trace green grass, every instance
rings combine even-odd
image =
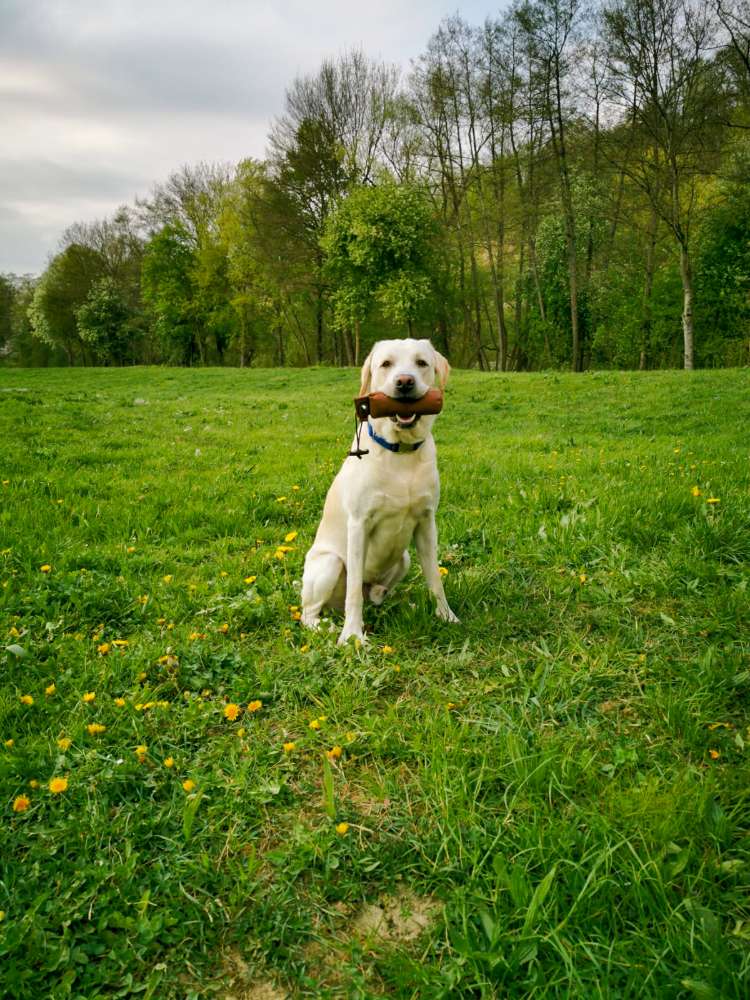
[[[750,799],[748,694],[750,690],[750,376],[745,372],[499,376],[456,372],[436,428],[443,489],[438,521],[447,595],[462,624],[439,623],[416,569],[381,609],[367,608],[368,647],[337,649],[335,632],[303,633],[293,619],[304,554],[312,540],[327,488],[350,442],[354,371],[132,370],[0,372],[0,911],[0,994],[11,998],[512,997],[745,997],[750,973]],[[263,707],[229,722],[223,707],[255,700]],[[65,793],[49,792],[52,777],[68,777]],[[278,559],[277,548],[293,530],[292,550]],[[13,812],[20,794],[31,800],[28,810]]]

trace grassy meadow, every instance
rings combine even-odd
[[[750,374],[746,371],[506,375],[456,372],[435,428],[443,489],[438,525],[446,592],[461,625],[438,622],[416,567],[381,609],[366,607],[368,646],[338,649],[335,631],[303,632],[296,621],[303,557],[314,535],[326,490],[349,445],[358,377],[354,370],[58,370],[0,370],[0,996],[13,998],[278,1000],[282,998],[744,998],[750,989]]]

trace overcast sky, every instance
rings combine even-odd
[[[371,57],[397,63],[407,72],[410,59],[418,56],[443,17],[457,11],[455,0],[305,0],[0,0],[0,272],[40,273],[68,224],[102,217],[148,191],[180,165],[202,160],[235,162],[246,156],[264,156],[269,123],[283,109],[284,91],[296,75],[316,71],[322,59],[359,46]],[[479,23],[499,6],[487,0],[461,2],[460,11],[469,22]]]

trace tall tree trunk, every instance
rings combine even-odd
[[[655,255],[658,221],[658,215],[652,206],[649,224],[642,304],[641,337],[639,364],[639,369],[644,371],[648,367],[652,322],[652,303],[653,283],[655,268]]]
[[[682,319],[684,346],[684,370],[692,370],[694,366],[694,339],[693,316],[693,283],[692,266],[686,241],[680,241],[680,265],[683,293],[683,306]]]
[[[323,363],[324,341],[324,328],[323,324],[324,312],[324,307],[323,290],[319,285],[316,290],[316,358],[317,364]]]

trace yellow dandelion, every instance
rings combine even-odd
[[[101,655],[107,655],[111,649],[111,645],[107,642],[100,644],[97,648],[97,652]]]
[[[148,603],[149,599],[149,595],[141,595],[137,598],[137,602],[142,606],[144,606]]]
[[[45,574],[50,572],[52,568],[52,566],[48,564],[43,564],[45,565],[40,566],[40,571]]]
[[[339,759],[342,755],[342,747],[337,745],[327,752],[327,756],[330,760],[334,760]]]
[[[200,639],[205,638],[205,633],[201,633],[196,631],[189,633],[189,641],[196,641]]]
[[[587,582],[587,576],[585,573],[581,573],[580,575],[579,573],[579,580],[581,584],[583,584]]]
[[[21,635],[20,631],[14,626],[12,626],[9,631],[9,635],[14,638],[19,638]]]
[[[290,741],[283,744],[283,751],[286,753],[291,753],[295,749],[296,745],[294,741]]]
[[[24,795],[19,795],[14,800],[12,808],[14,812],[19,813],[26,811],[30,805],[30,799]]]
[[[139,745],[135,748],[134,752],[139,759],[139,760],[143,761],[148,751],[148,747],[145,745]]]
[[[162,577],[164,583],[167,584],[171,583],[173,579],[173,575],[171,574],[167,574]]]
[[[196,788],[196,783],[191,779],[187,779],[181,783],[184,791],[188,793],[192,791]]]
[[[709,752],[710,757],[714,760],[718,760],[720,757],[720,752],[714,749],[710,749]]]
[[[36,779],[31,779],[29,782],[29,787],[34,790],[39,788],[39,781]]]
[[[286,534],[284,540],[287,543],[294,541],[298,535],[298,531],[294,530]]]
[[[701,491],[699,487],[696,485],[694,485],[691,490],[692,496],[697,497],[701,495]]]
[[[136,547],[131,545],[127,547],[126,551],[128,554],[132,554],[136,549],[134,548]]]
[[[113,645],[121,649],[126,647],[130,644],[128,640],[118,639],[113,640]]]
[[[173,756],[168,756],[163,762],[165,767],[170,769],[174,767],[175,762]]]
[[[54,778],[50,780],[48,787],[50,792],[54,794],[59,794],[65,792],[68,787],[68,778]]]
[[[296,492],[300,490],[300,486],[295,484],[296,485],[292,485],[291,489]]]
[[[102,733],[106,730],[106,726],[98,723],[92,723],[87,725],[87,730],[89,734],[93,736]]]
[[[309,728],[312,730],[319,730],[321,727],[321,723],[316,719],[312,719],[309,724]]]
[[[342,836],[346,835],[349,829],[349,824],[346,822],[341,822],[335,826],[335,830],[338,835]]]
[[[55,683],[50,683],[45,689],[45,695],[50,696],[54,695],[56,691],[56,687]]]
[[[235,721],[241,712],[241,708],[238,704],[232,703],[228,703],[224,708],[224,717],[230,721]]]
[[[10,749],[14,746],[14,739],[11,738],[6,740],[5,739],[4,744],[5,748]]]
[[[441,577],[445,577],[449,574],[449,570],[445,567],[443,566],[439,566],[438,569]]]
[[[721,502],[720,498],[712,497],[710,497],[706,499],[706,503],[713,505],[717,504]]]
[[[160,625],[161,626],[165,624],[166,622],[166,618],[162,617],[160,617],[156,619],[156,624]]]
[[[285,496],[280,496],[276,498],[276,502],[282,502],[286,501],[287,497]]]
[[[226,635],[228,633],[229,629],[229,624],[225,622],[222,625],[217,628],[217,631],[221,633]]]
[[[82,698],[83,702],[87,703],[91,703],[95,700],[96,696],[95,692],[92,691],[84,693]]]
[[[286,552],[279,548],[275,551],[274,555],[276,559],[280,560],[284,560],[286,556]]]
[[[248,712],[253,713],[258,711],[262,709],[263,705],[262,701],[258,700],[253,700],[248,704],[247,709]]]
[[[246,731],[245,727],[240,727],[237,731],[237,735],[241,738],[245,736],[246,735]]]
[[[295,621],[300,621],[302,616],[300,611],[296,611],[292,613],[292,619]]]
[[[304,654],[308,652],[310,648],[310,644],[304,644],[304,645],[300,647],[300,652]]]
[[[252,575],[250,576],[245,577],[243,582],[246,584],[251,584],[255,582],[258,576]]]
[[[393,654],[395,651],[395,649],[389,645],[384,645],[381,651],[385,654]]]
[[[57,745],[60,750],[64,752],[68,750],[72,744],[72,740],[67,737],[62,737],[57,740]]]
[[[120,697],[115,697],[114,702],[115,706],[119,707],[123,707],[126,705],[126,701],[124,698]]]
[[[34,704],[33,696],[27,694],[20,697],[20,701],[25,705],[30,706]]]

